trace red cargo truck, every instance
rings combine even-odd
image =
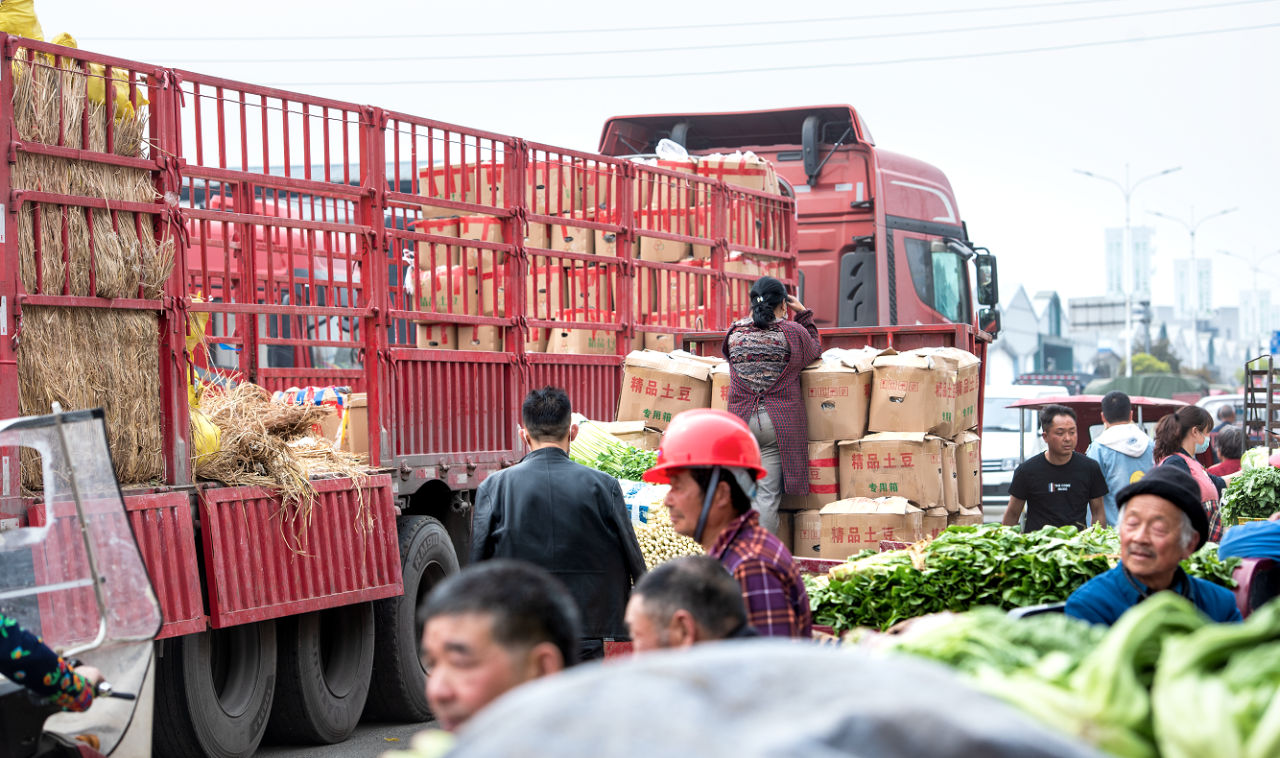
[[[0,274],[0,417],[18,416],[23,309],[53,307],[119,309],[157,313],[158,397],[164,474],[155,480],[125,485],[125,504],[165,619],[152,667],[156,697],[156,753],[193,756],[251,755],[269,728],[283,739],[334,743],[346,739],[360,718],[424,720],[428,717],[414,615],[430,588],[468,556],[472,492],[486,476],[513,464],[523,455],[516,432],[522,396],[531,388],[554,383],[567,389],[577,410],[593,418],[612,418],[619,395],[622,356],[651,336],[724,329],[744,307],[754,276],[764,270],[795,287],[797,238],[794,198],[723,180],[557,147],[351,102],[336,101],[7,36],[0,61],[0,103],[15,97],[14,60],[23,52],[128,84],[129,105],[147,116],[147,149],[131,157],[67,146],[62,138],[72,130],[89,133],[87,115],[74,119],[56,107],[58,127],[47,142],[11,139],[9,168],[0,171],[0,197],[7,198]],[[342,385],[367,394],[368,438],[364,441],[375,473],[363,481],[320,479],[305,553],[294,550],[277,494],[262,489],[192,481],[187,378],[205,370],[272,389]],[[63,245],[72,232],[68,219],[132,212],[158,239],[173,239],[177,262],[159,297],[105,298],[72,293],[68,258],[57,248],[57,234],[38,233],[20,250],[20,215],[30,205],[36,219],[61,220]],[[15,187],[12,157],[20,153],[145,172],[157,193],[154,202],[128,202]],[[40,493],[23,492],[16,450],[4,450],[0,523],[40,523]],[[421,349],[416,338],[420,323],[445,324],[486,350]],[[542,352],[537,330],[555,330],[568,341],[583,341],[595,354]],[[206,314],[211,360],[185,348],[192,314]],[[24,258],[42,272],[67,267],[67,277],[21,276]],[[973,330],[959,325],[936,338],[973,344]],[[734,255],[751,255],[756,274],[727,265]],[[935,343],[930,326],[906,338],[913,345]],[[870,330],[855,339],[898,340],[893,330]],[[10,109],[0,110],[0,129],[17,134]],[[695,257],[664,260],[672,247]]]
[[[800,288],[803,302],[814,310],[818,327],[849,327],[952,323],[979,324],[990,334],[999,330],[996,257],[971,242],[950,182],[940,170],[921,161],[878,148],[863,118],[849,105],[835,105],[730,113],[648,115],[615,117],[606,122],[598,149],[605,155],[652,155],[661,139],[671,139],[696,157],[750,151],[773,163],[797,206],[799,231],[797,243]],[[975,314],[972,300],[989,308]]]

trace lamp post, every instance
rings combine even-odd
[[[1125,220],[1122,259],[1122,270],[1121,285],[1124,290],[1126,307],[1125,336],[1125,368],[1127,377],[1132,377],[1132,296],[1133,292],[1132,269],[1130,214],[1131,198],[1136,188],[1146,181],[1179,171],[1182,167],[1175,167],[1142,178],[1130,184],[1129,176],[1129,164],[1126,163],[1124,185],[1114,179],[1098,175],[1088,171],[1075,169],[1076,173],[1111,183],[1122,192],[1125,202]]]
[[[1194,212],[1194,208],[1191,209],[1191,221],[1187,221],[1161,212],[1148,210],[1149,214],[1180,223],[1189,232],[1191,245],[1190,252],[1191,283],[1190,294],[1192,313],[1192,344],[1191,369],[1198,369],[1198,321],[1200,313],[1198,307],[1198,272],[1195,265],[1195,239],[1197,230],[1207,221],[1236,211],[1239,207],[1233,207],[1209,215],[1197,221]]]
[[[1258,290],[1258,282],[1261,276],[1265,275],[1274,278],[1278,278],[1273,274],[1262,270],[1262,262],[1280,254],[1280,249],[1261,256],[1257,256],[1256,247],[1251,257],[1229,251],[1220,249],[1216,251],[1219,254],[1238,259],[1248,264],[1248,269],[1253,275],[1252,281],[1255,294]]]

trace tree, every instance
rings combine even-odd
[[[1133,374],[1172,373],[1171,368],[1169,363],[1161,360],[1148,353],[1142,352],[1134,355],[1132,362]]]
[[[1164,372],[1177,374],[1181,372],[1181,360],[1173,350],[1170,344],[1166,333],[1162,330],[1157,340],[1151,345],[1135,345],[1135,349],[1141,353],[1145,353],[1166,365]],[[1139,373],[1135,355],[1134,372]]]

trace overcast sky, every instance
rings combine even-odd
[[[1122,179],[1128,162],[1134,179],[1178,165],[1182,171],[1145,184],[1134,196],[1133,223],[1155,226],[1155,303],[1173,304],[1172,259],[1187,257],[1190,239],[1182,226],[1147,215],[1148,209],[1188,218],[1239,206],[1239,212],[1205,223],[1197,237],[1198,256],[1214,256],[1214,306],[1236,305],[1240,288],[1254,286],[1248,265],[1216,254],[1217,249],[1258,256],[1280,250],[1280,236],[1271,225],[1280,213],[1280,86],[1280,0],[1079,0],[1071,2],[1036,0],[907,0],[832,4],[651,2],[643,4],[544,2],[249,2],[185,3],[133,0],[123,6],[82,0],[36,1],[46,38],[67,30],[88,50],[398,110],[572,148],[595,149],[603,121],[610,115],[758,109],[849,102],[862,114],[880,147],[928,161],[947,173],[973,240],[1000,256],[1004,300],[1021,284],[1030,292],[1056,288],[1064,298],[1103,294],[1103,229],[1123,224],[1123,196],[1111,185],[1072,173],[1077,168]],[[1257,286],[1280,290],[1279,254],[1265,262]]]

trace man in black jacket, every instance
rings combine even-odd
[[[561,388],[549,387],[530,392],[523,403],[521,438],[531,451],[519,464],[490,476],[479,486],[474,513],[471,558],[472,563],[494,558],[523,560],[546,569],[566,586],[582,611],[582,658],[603,658],[603,638],[627,638],[624,616],[632,585],[645,571],[644,561],[617,479],[574,462],[568,456],[569,445],[576,434],[569,398]]]

